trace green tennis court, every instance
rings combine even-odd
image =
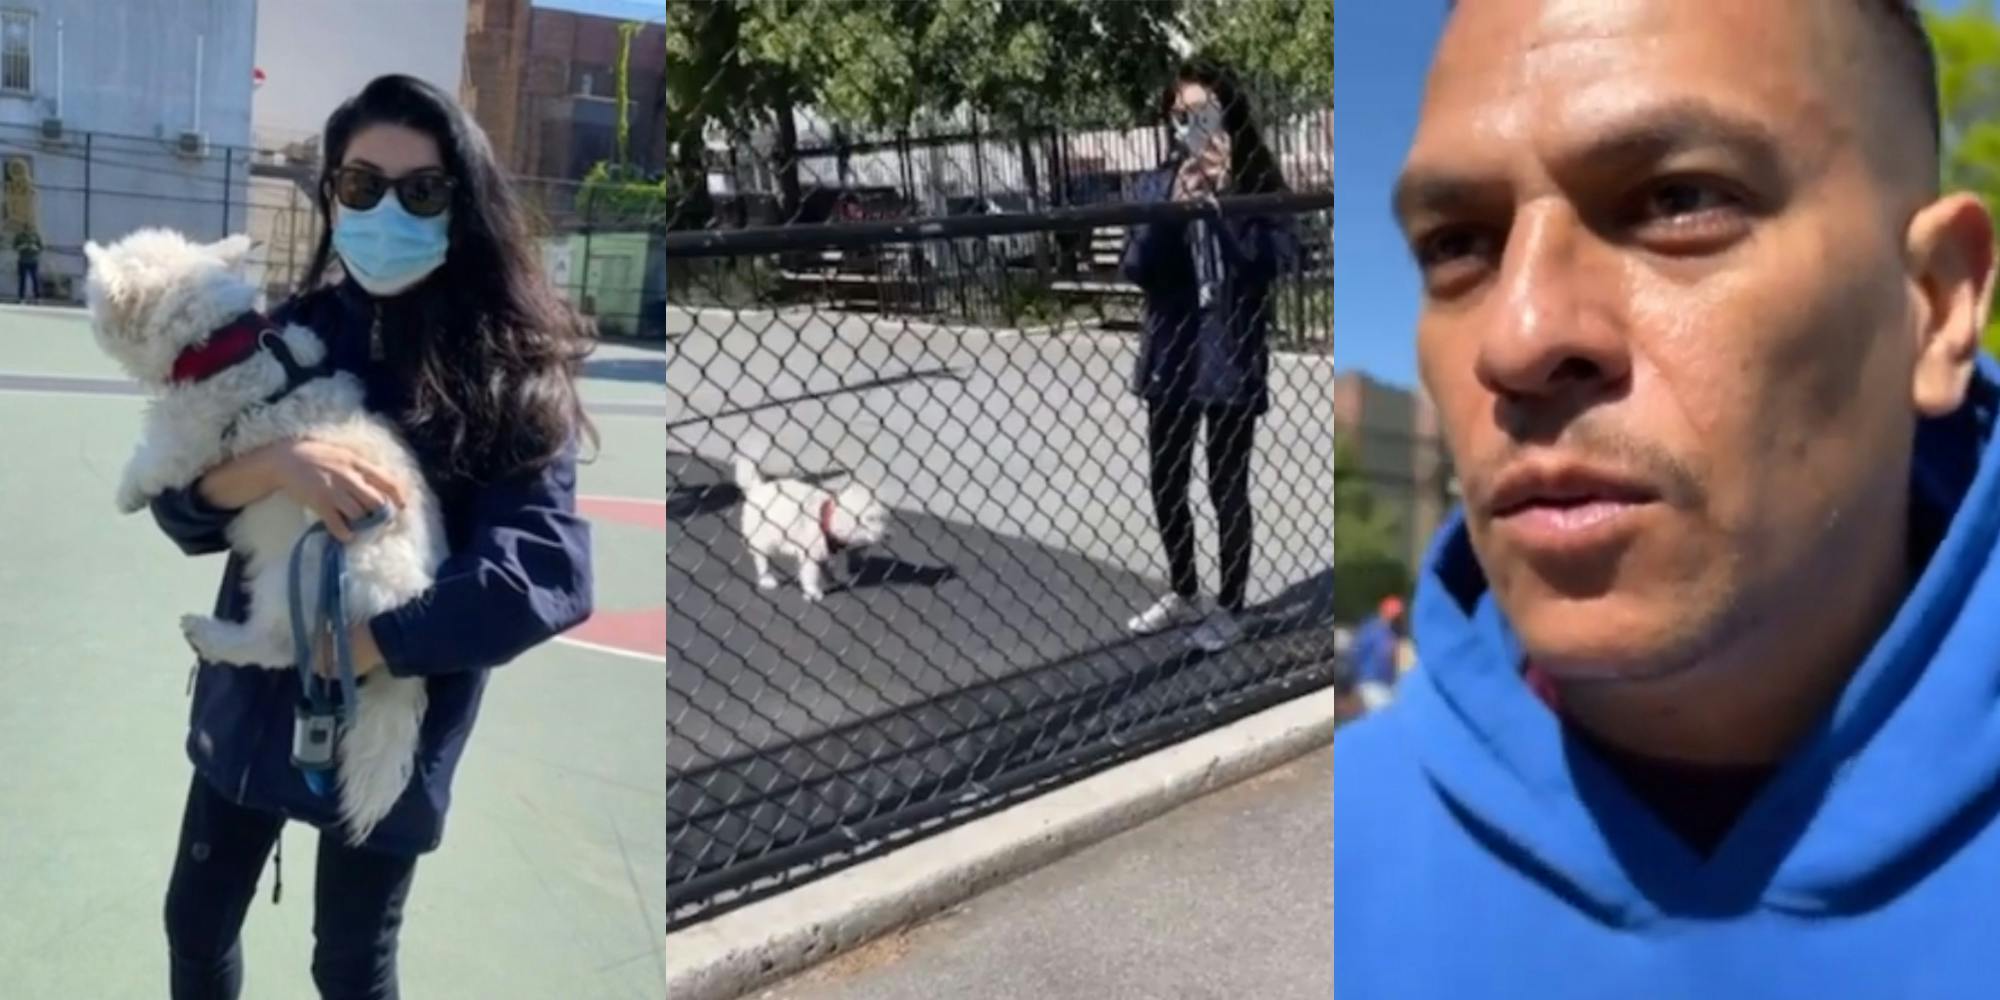
[[[190,656],[175,626],[179,615],[211,607],[222,557],[184,558],[144,515],[119,516],[111,494],[138,430],[142,399],[93,345],[78,311],[0,309],[0,637],[0,899],[0,992],[17,997],[156,998],[166,991],[162,903],[190,769],[183,754]],[[664,355],[657,350],[605,345],[588,367],[585,394],[604,439],[600,456],[580,472],[584,507],[594,524],[598,616],[579,631],[498,670],[461,768],[444,847],[419,866],[401,941],[404,995],[426,998],[657,997],[661,978],[664,901]],[[244,932],[249,997],[312,998],[309,970],[314,830],[295,824],[288,829],[283,904],[270,904],[269,870]]]

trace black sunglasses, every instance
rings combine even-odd
[[[419,171],[393,180],[374,170],[353,165],[336,169],[329,181],[334,196],[343,207],[358,211],[370,210],[380,203],[386,193],[393,188],[402,207],[415,217],[435,217],[450,207],[456,182],[443,172],[434,170]]]

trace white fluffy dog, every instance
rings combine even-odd
[[[242,271],[251,241],[240,236],[204,246],[163,230],[142,230],[108,247],[87,245],[86,296],[98,345],[153,394],[138,444],[116,493],[118,510],[135,513],[165,489],[189,487],[209,468],[275,441],[309,438],[351,448],[400,484],[407,503],[387,524],[354,540],[346,549],[345,609],[349,622],[359,622],[408,602],[428,590],[447,551],[441,515],[411,452],[391,424],[363,410],[364,389],[356,378],[323,365],[327,350],[314,332],[293,324],[280,330],[252,312],[256,294]],[[283,493],[275,493],[241,511],[226,530],[232,548],[243,556],[250,612],[244,624],[190,614],[180,623],[190,645],[207,662],[274,669],[296,669],[287,587],[291,550],[317,518]],[[362,842],[400,797],[413,771],[426,690],[421,678],[399,678],[380,670],[366,678],[339,744],[340,813],[352,843]],[[308,543],[303,563],[305,607],[319,608],[319,543]]]
[[[779,585],[771,564],[772,557],[783,557],[798,563],[800,584],[807,601],[816,602],[824,598],[831,557],[850,550],[883,542],[888,534],[891,520],[889,511],[866,485],[851,484],[835,493],[796,479],[764,479],[753,460],[739,454],[735,459],[735,481],[744,496],[739,528],[756,567],[759,588],[771,591]]]

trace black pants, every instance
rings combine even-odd
[[[197,773],[190,789],[165,907],[171,962],[171,997],[175,1000],[234,1000],[242,994],[243,970],[238,937],[261,872],[286,820],[280,815],[241,807],[220,795]],[[338,834],[322,833],[318,849],[314,907],[312,977],[323,999],[394,1000],[398,997],[395,957],[403,907],[412,881],[416,858],[348,847]]]
[[[1249,493],[1249,469],[1254,441],[1255,417],[1248,408],[1149,403],[1148,428],[1151,494],[1168,561],[1174,591],[1184,597],[1194,598],[1199,592],[1192,510],[1188,499],[1197,426],[1205,424],[1209,491],[1219,527],[1220,605],[1234,613],[1243,610],[1252,550],[1253,524]]]
[[[17,271],[19,299],[25,302],[30,298],[29,291],[30,284],[34,289],[34,298],[39,300],[41,290],[38,264],[23,263],[18,265]]]

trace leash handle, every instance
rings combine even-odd
[[[317,523],[300,536],[291,553],[288,592],[296,667],[301,680],[302,698],[296,709],[292,759],[316,794],[331,795],[330,771],[334,768],[340,731],[358,709],[358,680],[354,672],[344,598],[345,546],[328,532],[324,523]],[[314,535],[322,536],[319,605],[310,626],[302,590],[304,549]],[[311,635],[321,628],[330,629],[340,695],[335,699],[327,681],[314,675]],[[351,531],[369,531],[391,521],[394,511],[386,504],[350,522]]]

